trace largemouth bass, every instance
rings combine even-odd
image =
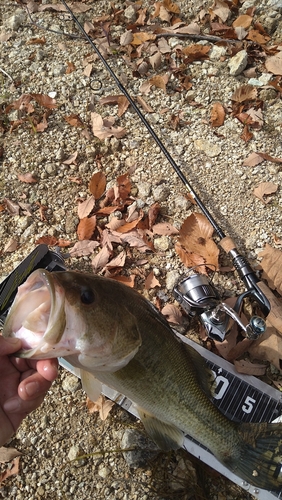
[[[104,383],[131,399],[137,406],[139,415],[149,435],[163,450],[176,449],[182,446],[186,433],[207,447],[228,468],[255,486],[277,490],[282,487],[282,423],[272,424],[236,424],[227,419],[211,402],[209,378],[204,360],[194,349],[180,341],[175,335],[164,317],[139,293],[116,281],[97,276],[73,272],[48,272],[44,270],[36,270],[19,289],[4,326],[3,335],[7,337],[19,337],[22,341],[23,349],[15,354],[21,357],[39,359],[62,356],[81,370],[83,386],[91,399],[96,399],[100,390],[100,383]]]

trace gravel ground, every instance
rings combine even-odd
[[[5,199],[29,204],[29,214],[22,208],[18,215],[11,215],[6,209],[0,212],[1,238],[0,281],[34,248],[37,239],[48,235],[77,242],[77,199],[87,199],[90,176],[102,166],[110,188],[119,175],[132,170],[133,193],[145,211],[155,200],[161,204],[161,221],[167,221],[179,228],[182,222],[193,210],[185,198],[185,189],[130,107],[122,117],[117,117],[117,106],[109,108],[99,104],[99,98],[120,93],[99,61],[95,61],[91,81],[84,73],[83,59],[92,55],[90,46],[80,39],[65,37],[32,25],[26,13],[17,2],[5,1],[0,4],[0,32],[12,34],[9,40],[1,41],[0,66],[16,83],[12,83],[5,73],[1,74],[0,102],[4,108],[25,93],[45,94],[56,93],[58,108],[51,110],[46,131],[34,133],[29,120],[9,132],[11,121],[23,118],[23,112],[12,109],[5,119],[0,137],[0,145],[3,150],[0,174],[0,206]],[[279,93],[272,88],[259,87],[258,92],[264,102],[263,111],[264,124],[260,130],[253,130],[253,139],[246,143],[240,137],[243,128],[240,122],[228,113],[222,128],[212,128],[210,122],[210,108],[217,100],[230,110],[232,94],[238,86],[249,82],[250,77],[242,73],[232,77],[229,65],[231,54],[229,48],[201,40],[212,47],[208,59],[190,64],[188,73],[192,84],[191,90],[175,92],[177,81],[172,77],[167,86],[167,94],[154,86],[144,98],[154,111],[146,116],[222,228],[235,239],[238,247],[254,264],[258,264],[257,255],[266,243],[273,244],[273,235],[281,239],[281,189],[277,192],[270,204],[265,205],[251,193],[260,182],[273,182],[281,187],[280,165],[266,160],[255,167],[243,166],[244,160],[254,151],[267,153],[273,157],[282,158],[281,136],[282,114]],[[0,497],[18,499],[58,498],[143,500],[180,499],[251,499],[250,495],[182,452],[160,455],[145,468],[132,470],[118,451],[124,428],[142,429],[142,425],[121,409],[115,407],[104,422],[96,413],[90,415],[85,406],[85,395],[78,385],[73,387],[69,374],[62,371],[41,407],[26,419],[10,444],[23,452],[19,474],[6,481],[0,490]],[[148,77],[168,70],[164,58],[158,71],[151,69],[148,75],[137,77],[119,52],[119,40],[131,18],[120,15],[117,24],[112,24],[111,35],[117,46],[108,60],[131,94],[140,96],[139,87]],[[166,243],[161,252],[147,255],[146,274],[153,269],[161,284],[161,288],[171,299],[171,281],[186,273],[169,239],[165,238]],[[282,25],[281,16],[282,5],[280,0],[247,1],[239,9],[244,14],[250,6],[257,5],[255,20],[261,23],[271,35],[269,45],[281,42]],[[121,139],[107,139],[101,142],[90,133],[90,108],[105,116],[114,116],[118,125],[127,129],[127,135]],[[77,34],[74,24],[62,13],[51,10],[33,13],[34,21],[51,30]],[[77,16],[83,22],[111,12],[111,4],[104,0],[84,0],[91,10]],[[187,24],[193,21],[203,8],[207,12],[211,2],[178,2],[182,18]],[[242,291],[242,285],[232,272],[214,277],[221,289],[233,294]],[[106,456],[100,454],[70,464],[68,455],[74,444],[84,453],[108,452]],[[91,271],[91,256],[69,259],[69,268]],[[258,56],[250,62],[257,67],[256,78],[269,78],[262,59]],[[83,129],[70,126],[63,117],[77,114],[87,127]],[[178,44],[185,46],[195,42],[184,38],[168,37],[167,42],[172,50]],[[17,175],[30,173],[38,179],[37,183],[22,183]],[[182,125],[175,131],[170,124],[170,116],[180,114]],[[114,8],[121,11],[135,4],[116,0]],[[17,250],[11,252],[3,251],[12,238],[18,242]],[[74,152],[78,153],[76,162],[70,165],[62,163]],[[153,13],[153,1],[143,0],[142,5]],[[156,290],[143,291],[151,300],[155,300]],[[74,63],[75,70],[66,74],[68,62]],[[45,43],[31,43],[32,39],[45,37]],[[135,282],[141,291],[145,286],[141,278]],[[99,92],[92,90],[99,82],[103,82]],[[79,176],[81,184],[70,181]],[[227,264],[227,259],[222,255],[221,264]],[[124,270],[130,272],[130,264]]]

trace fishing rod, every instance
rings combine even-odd
[[[230,320],[236,321],[243,330],[248,338],[256,338],[265,331],[266,327],[264,320],[257,316],[252,317],[249,324],[245,328],[240,319],[239,314],[243,299],[248,296],[252,297],[258,304],[263,314],[268,317],[272,324],[282,332],[282,315],[281,304],[265,283],[262,282],[245,257],[241,255],[232,239],[224,233],[189,182],[180,168],[176,163],[135,102],[112,69],[96,45],[87,33],[67,3],[61,0],[74,21],[101,61],[121,92],[127,99],[142,122],[196,203],[211,224],[220,239],[220,244],[224,251],[231,256],[234,267],[245,285],[247,290],[239,296],[233,309],[221,302],[218,294],[214,287],[205,275],[194,275],[184,279],[173,289],[175,297],[187,313],[192,316],[198,314],[208,333],[212,337],[223,340],[225,335],[230,329]]]

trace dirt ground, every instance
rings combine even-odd
[[[265,153],[274,158],[282,158],[281,134],[282,118],[280,78],[266,68],[267,47],[281,45],[282,6],[279,0],[260,1],[228,2],[230,13],[224,22],[215,16],[213,21],[229,25],[242,14],[250,16],[254,31],[259,29],[264,42],[258,43],[245,39],[225,43],[209,38],[214,6],[210,1],[178,1],[178,14],[170,2],[162,2],[164,20],[155,14],[154,1],[129,2],[98,0],[87,0],[71,4],[90,7],[76,14],[81,23],[93,22],[94,37],[106,55],[107,60],[131,95],[141,97],[151,109],[139,105],[152,126],[222,229],[234,239],[238,247],[254,267],[259,264],[259,255],[266,243],[278,248],[281,240],[281,164],[267,159],[254,165],[244,163],[252,152]],[[77,243],[78,204],[90,197],[89,182],[95,172],[105,172],[108,189],[114,186],[118,177],[129,172],[132,196],[137,200],[137,208],[146,214],[154,202],[161,206],[157,222],[168,223],[179,229],[186,216],[200,210],[187,200],[185,188],[130,106],[120,117],[117,105],[103,105],[100,99],[121,93],[86,41],[82,39],[70,17],[59,8],[59,2],[28,2],[30,16],[20,1],[5,1],[0,4],[0,233],[0,282],[34,249],[39,240],[56,246],[59,240]],[[9,444],[22,452],[19,473],[12,476],[0,486],[0,497],[15,499],[83,499],[162,500],[168,499],[249,500],[253,497],[183,451],[161,454],[145,467],[132,470],[119,452],[123,433],[126,428],[142,429],[142,424],[119,407],[114,407],[105,421],[101,420],[98,413],[88,414],[85,394],[69,373],[61,370],[59,378],[53,385],[41,407],[26,419]],[[174,281],[186,275],[187,270],[175,250],[175,236],[153,234],[154,250],[150,252],[121,243],[114,246],[114,256],[126,249],[126,258],[121,274],[129,278],[135,275],[135,287],[154,303],[173,303],[172,289]],[[206,37],[191,38],[171,33],[161,38],[163,45],[158,55],[159,63],[153,62],[147,47],[136,44],[131,51],[120,42],[126,31],[152,33],[154,23],[168,30],[174,15],[186,25],[195,22]],[[236,88],[250,83],[256,90],[256,117],[246,123],[235,117],[233,95]],[[91,113],[114,118],[114,126],[127,130],[122,137],[111,136],[101,140],[93,135]],[[216,272],[214,282],[225,297],[239,294],[245,288],[236,274],[231,272]],[[66,265],[71,269],[93,272],[92,261],[101,248],[95,248],[89,255],[67,258]],[[274,183],[278,188],[267,205],[253,195],[253,191],[260,183]],[[183,60],[178,51],[197,43],[199,52],[209,45],[208,57]],[[165,88],[152,84],[146,94],[139,87],[156,75],[169,76]],[[233,74],[231,61],[238,49],[246,51],[245,66]],[[225,120],[220,127],[214,126],[211,110],[216,102],[224,108]],[[56,107],[33,97],[19,107],[15,103],[23,94],[49,97],[56,100]],[[75,445],[87,457],[71,463],[69,454]],[[152,270],[160,285],[153,288],[145,287],[145,280]],[[220,253],[221,267],[230,265],[230,260]],[[137,26],[135,12],[144,10]],[[110,216],[100,219],[100,227],[108,223]],[[213,36],[223,37],[221,30]]]

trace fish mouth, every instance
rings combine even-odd
[[[66,350],[60,344],[66,325],[65,305],[65,294],[63,289],[56,281],[49,272],[43,269],[38,269],[31,274],[24,283],[19,288],[15,299],[12,305],[3,328],[3,336],[19,338],[22,342],[22,349],[14,354],[19,357],[42,359],[64,355]]]

